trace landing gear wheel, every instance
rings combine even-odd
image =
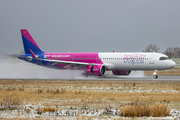
[[[158,78],[158,75],[154,75],[153,78],[156,79]]]
[[[153,74],[154,74],[153,78],[156,79],[158,78],[158,76],[156,72],[158,71],[156,70],[155,69]]]

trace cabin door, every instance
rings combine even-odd
[[[156,55],[150,55],[149,64],[154,64],[154,56]]]

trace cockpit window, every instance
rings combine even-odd
[[[160,57],[159,60],[168,60],[170,58],[166,57]]]

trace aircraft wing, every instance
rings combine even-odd
[[[77,65],[81,65],[86,66],[91,65],[93,64],[80,62],[68,61],[54,60],[44,59],[40,59],[46,61],[51,62],[55,65],[60,63],[61,64],[66,64]]]
[[[47,61],[53,63],[52,65],[61,64],[66,64],[65,68],[66,67],[67,67],[71,65],[73,65],[78,66],[74,69],[82,68],[90,65],[94,65],[95,64],[81,62],[67,61],[56,60],[42,59],[37,58],[36,56],[31,49],[29,49],[31,54],[33,58],[38,60]]]
[[[61,64],[65,64],[67,65],[63,67],[65,68],[72,65],[77,66],[73,69],[85,68],[87,66],[92,65],[94,64],[80,62],[68,61],[54,60],[44,59],[40,59],[46,61],[53,63],[52,65]]]

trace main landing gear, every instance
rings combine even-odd
[[[153,75],[154,74],[153,78],[156,79],[158,78],[158,75],[155,73],[158,71],[154,70],[154,71]]]

